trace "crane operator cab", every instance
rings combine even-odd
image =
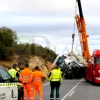
[[[0,100],[23,100],[23,89],[22,85],[18,80],[17,78],[15,81],[13,81],[11,76],[10,75],[4,68],[0,66]]]

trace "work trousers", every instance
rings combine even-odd
[[[36,92],[38,92],[39,98],[39,100],[43,100],[42,95],[42,83],[41,85],[39,84],[33,84],[33,100],[35,100]]]
[[[27,100],[27,97],[26,97],[28,93],[29,100],[33,100],[31,88],[31,83],[27,83],[29,84],[23,84],[24,90],[24,100]]]
[[[59,100],[60,96],[59,91],[60,86],[54,87],[51,86],[51,91],[50,96],[50,100],[54,100],[54,91],[56,88],[56,100]]]

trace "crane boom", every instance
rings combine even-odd
[[[76,15],[75,18],[77,26],[79,38],[82,51],[82,54],[85,60],[86,60],[90,59],[90,55],[88,43],[87,37],[89,37],[86,32],[86,26],[85,21],[82,10],[81,1],[82,0],[77,0],[79,11],[79,15]]]

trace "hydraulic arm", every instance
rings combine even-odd
[[[87,37],[89,37],[86,32],[86,26],[85,21],[82,10],[81,1],[79,0],[77,0],[79,12],[79,15],[76,15],[75,18],[77,26],[79,38],[82,51],[82,54],[86,61],[87,60],[90,58],[90,54],[89,49]]]

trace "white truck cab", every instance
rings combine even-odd
[[[72,64],[77,64],[77,65],[79,64],[75,63],[75,61],[67,55],[65,54],[59,54],[56,58],[53,63],[53,65],[57,65],[58,69],[60,67],[63,73],[64,74],[69,73],[74,65]]]
[[[62,67],[64,63],[69,64],[73,61],[75,61],[68,56],[69,55],[63,54],[59,54],[56,58],[53,63],[53,65],[57,65],[58,67]]]
[[[20,82],[17,81],[19,80],[13,81],[11,76],[10,75],[4,68],[0,66],[0,100],[23,100],[23,88]]]

